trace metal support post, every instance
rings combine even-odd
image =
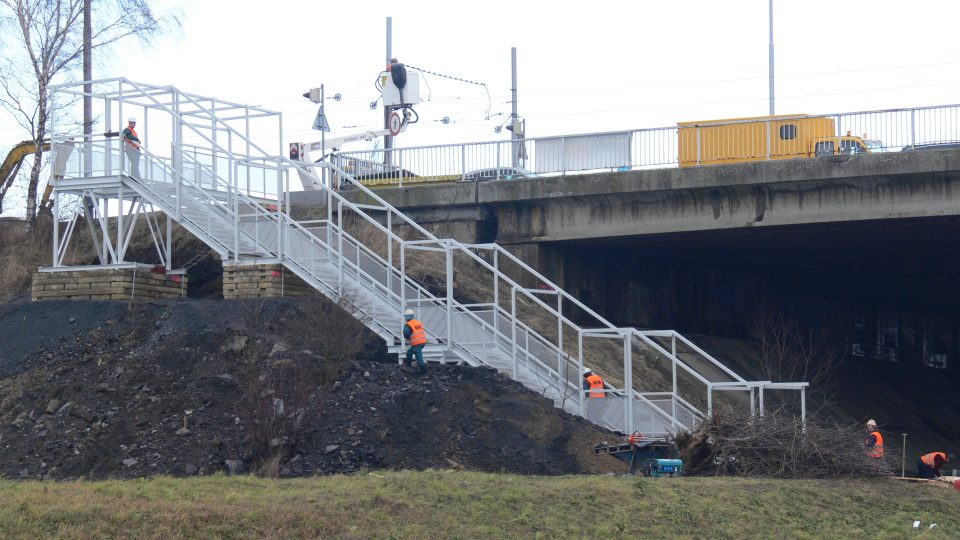
[[[582,330],[578,330],[578,365],[577,378],[581,380],[584,369],[583,354],[583,334]],[[585,417],[586,415],[585,407],[584,392],[580,390],[580,384],[577,385],[578,390],[577,391],[579,407],[579,412],[580,416]]]
[[[401,278],[400,289],[400,306],[401,312],[407,308],[406,298],[405,267],[405,242],[402,240],[398,240],[400,250],[399,254],[400,258],[400,274]]]
[[[759,390],[759,414],[761,418],[764,416],[764,387],[760,385]]]
[[[672,389],[673,393],[672,406],[672,415],[675,420],[677,416],[677,399],[678,395],[677,372],[677,359],[676,336],[674,333],[671,337],[671,358],[672,380]]]
[[[103,201],[102,216],[100,222],[101,228],[102,248],[107,264],[115,263],[115,257],[111,262],[112,249],[108,249],[109,239],[109,233],[107,225],[109,221],[109,206],[106,201]],[[97,200],[98,207],[101,201]]]
[[[121,184],[117,187],[118,203],[118,207],[116,239],[116,251],[114,263],[123,263],[124,228],[124,213],[123,206],[124,202],[123,185]]]
[[[805,387],[801,387],[800,391],[801,393],[801,421],[805,428],[806,409],[805,394]]]
[[[52,255],[52,266],[56,267],[60,266],[60,263],[58,255],[59,245],[59,221],[58,217],[59,207],[59,191],[54,188],[53,195],[53,205],[52,209],[53,223],[52,232],[53,232]]]
[[[499,333],[498,331],[499,309],[499,283],[498,252],[495,247],[493,250],[493,265],[494,269],[493,278],[494,291],[493,292],[493,301],[494,305],[493,312],[494,344],[496,347]]]
[[[343,203],[342,200],[338,202],[338,250],[339,255],[338,260],[338,294],[342,296],[343,292],[343,263],[345,256],[343,250],[343,212],[342,207]]]
[[[386,283],[388,291],[388,296],[393,293],[392,285],[393,263],[392,236],[392,224],[391,220],[392,216],[392,211],[388,210],[386,214],[387,242],[387,264]]]
[[[447,340],[447,346],[451,348],[453,341],[453,325],[452,318],[454,297],[453,290],[454,286],[453,271],[453,255],[452,246],[446,242],[444,244],[446,252],[446,283],[447,293],[446,298]]]
[[[625,398],[624,402],[626,407],[625,416],[626,425],[625,430],[626,433],[632,433],[634,424],[633,405],[633,383],[632,379],[633,375],[632,368],[632,341],[630,332],[624,335],[624,355],[625,377]]]
[[[166,217],[166,230],[165,257],[164,266],[169,269],[172,269],[172,219],[168,214]]]
[[[712,414],[712,384],[707,384],[707,415],[709,418]]]
[[[511,286],[511,319],[512,337],[511,341],[513,365],[513,376],[516,380],[518,377],[518,366],[517,343],[517,327],[516,286]]]
[[[557,360],[558,361],[557,369],[558,383],[562,380],[564,371],[563,370],[563,327],[562,304],[562,296],[557,290],[557,301],[558,323],[558,340],[557,345],[558,349]]]
[[[281,218],[282,214],[282,198],[283,194],[282,175],[282,170],[278,165],[277,172],[277,194],[276,198],[277,202],[277,207],[275,215],[277,226],[277,258],[281,265],[283,264],[285,250],[284,242],[285,242],[283,222]],[[249,168],[247,177],[248,187],[247,192],[249,196]],[[263,188],[266,189],[266,184]]]
[[[755,402],[755,387],[751,385],[749,389],[750,399],[750,413],[751,417],[755,416],[756,403]]]

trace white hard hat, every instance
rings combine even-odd
[[[128,122],[131,123],[136,123],[137,121],[136,117],[132,117],[132,116],[128,118]]]
[[[586,375],[594,372],[588,367],[584,367],[583,371],[583,375]]]
[[[404,315],[414,315],[414,311],[412,309],[408,309],[404,311]]]
[[[872,419],[871,419],[866,422],[867,427],[868,426],[877,426],[877,423]]]

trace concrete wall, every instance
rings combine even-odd
[[[505,244],[639,235],[671,232],[940,215],[960,214],[960,150],[934,151],[827,157],[681,169],[663,169],[487,182],[377,189],[377,194],[422,223],[450,223],[450,232],[463,241],[495,241]],[[309,203],[314,196],[306,193],[292,195],[294,203]],[[350,197],[367,203],[365,196],[355,194]]]

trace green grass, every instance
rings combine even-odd
[[[803,538],[896,538],[901,537],[960,538],[960,492],[935,486],[897,483],[891,480],[859,481],[790,481],[702,478],[676,480],[609,477],[529,477],[477,473],[428,471],[422,472],[362,474],[294,480],[269,480],[246,477],[223,477],[68,483],[0,481],[0,538],[432,538],[616,538],[620,537]],[[921,531],[911,529],[915,518],[924,522]]]

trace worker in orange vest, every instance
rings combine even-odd
[[[871,458],[880,459],[884,458],[884,442],[882,434],[878,431],[876,422],[871,418],[866,424],[866,429],[868,433],[866,440],[866,446],[868,454]]]
[[[139,180],[140,178],[139,166],[141,147],[141,141],[138,136],[135,129],[137,120],[135,117],[128,117],[128,125],[122,132],[122,136],[124,143],[124,152],[129,162],[131,176]]]
[[[922,478],[931,479],[941,476],[939,471],[943,465],[954,462],[956,458],[954,454],[947,454],[943,452],[931,452],[920,457],[917,462],[918,477]]]
[[[583,375],[583,385],[584,395],[592,399],[595,398],[605,398],[604,383],[602,378],[594,373],[590,368],[584,368]]]
[[[414,355],[422,377],[426,375],[426,365],[423,356],[423,349],[427,341],[425,330],[421,322],[415,319],[413,310],[407,309],[404,313],[405,323],[403,329],[404,338],[408,341],[410,346],[406,352],[405,361],[404,366],[411,367]]]
[[[583,373],[583,380],[582,387],[584,391],[584,396],[589,398],[586,403],[586,419],[598,424],[603,415],[605,402],[606,394],[604,387],[604,382],[602,378],[594,373],[590,368],[584,368]]]

